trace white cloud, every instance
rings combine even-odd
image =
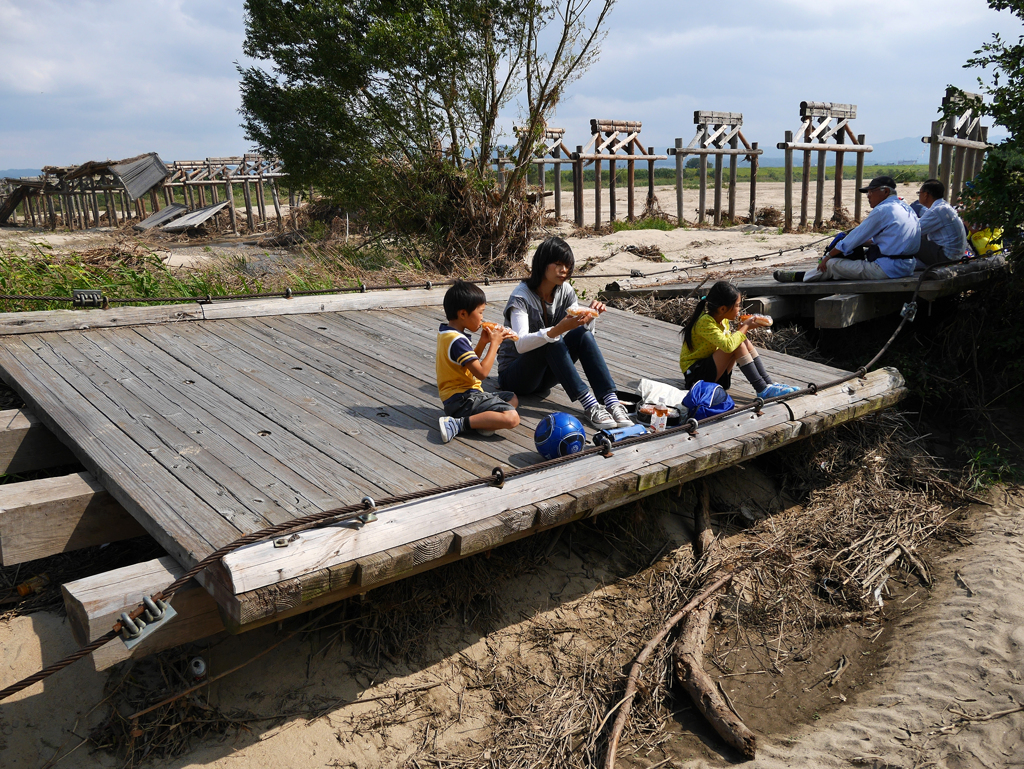
[[[589,73],[571,85],[553,123],[567,128],[566,143],[574,146],[589,141],[589,118],[641,119],[644,141],[662,152],[678,136],[688,141],[693,134],[692,111],[702,109],[743,112],[747,138],[769,148],[797,126],[798,103],[804,99],[856,103],[860,112],[854,127],[873,143],[926,133],[948,83],[975,90],[976,76],[961,65],[996,31],[1013,40],[1023,31],[1015,16],[991,11],[983,0],[865,0],[855,5],[796,0],[681,3],[676,0],[620,0],[611,14],[601,57]],[[234,62],[242,59],[243,0],[33,0],[0,0],[0,46],[5,62],[0,71],[0,168],[63,164],[156,150],[166,159],[241,153],[249,148],[240,128],[238,78]]]

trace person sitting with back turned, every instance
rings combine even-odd
[[[468,334],[481,329],[487,296],[476,284],[457,279],[444,295],[443,304],[448,322],[439,326],[437,339],[436,364],[437,385],[446,415],[438,419],[442,441],[447,442],[463,431],[472,429],[483,435],[492,435],[494,430],[515,428],[519,423],[518,400],[513,392],[485,393],[480,382],[489,375],[502,340],[511,336],[511,331],[500,327],[483,327],[480,340],[474,349]]]
[[[922,208],[919,222],[922,234],[921,247],[917,255],[917,268],[924,269],[940,262],[960,260],[964,256],[967,246],[967,231],[956,210],[944,199],[945,187],[941,180],[929,179],[922,184],[918,197]]]
[[[791,282],[825,280],[877,280],[908,277],[913,274],[916,264],[916,255],[920,247],[921,231],[918,216],[896,195],[896,183],[891,177],[883,176],[872,179],[868,186],[859,190],[867,195],[872,211],[857,227],[838,240],[819,263],[816,270],[800,271],[775,270],[774,277],[781,282]]]

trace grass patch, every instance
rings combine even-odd
[[[646,217],[648,218],[637,219],[633,221],[624,221],[616,220],[611,223],[612,232],[639,230],[652,230],[671,231],[676,229],[676,225],[665,219],[653,217]]]

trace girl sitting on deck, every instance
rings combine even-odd
[[[560,237],[550,237],[540,245],[533,256],[530,276],[519,284],[510,295],[504,311],[504,322],[519,338],[515,341],[505,339],[498,351],[499,387],[519,395],[546,394],[554,384],[561,384],[570,400],[579,401],[591,425],[597,430],[629,426],[633,424],[617,396],[617,389],[592,331],[595,318],[606,309],[604,304],[595,300],[586,308],[580,308],[575,290],[569,283],[574,268],[574,256],[568,243]],[[577,359],[581,364],[591,387],[584,383],[575,366]]]
[[[730,389],[732,368],[737,364],[759,398],[768,398],[795,392],[798,388],[789,385],[773,383],[753,345],[746,338],[746,332],[751,328],[769,325],[762,316],[754,316],[739,323],[735,331],[729,332],[729,321],[739,320],[741,296],[737,288],[725,281],[719,281],[712,286],[707,295],[700,300],[682,332],[684,339],[680,356],[680,366],[684,374],[685,388],[690,389],[696,381],[706,381],[720,384],[726,390]]]

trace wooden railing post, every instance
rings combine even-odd
[[[842,202],[843,194],[843,171],[844,157],[845,153],[841,150],[837,150],[835,164],[834,201],[833,207],[834,209],[833,218],[838,222],[843,206]],[[845,143],[845,131],[840,131],[836,137],[836,142],[841,145]]]
[[[556,219],[561,220],[561,163],[556,160],[554,164],[554,210]],[[561,158],[561,150],[560,146],[556,146],[553,150],[553,157],[557,158]]]
[[[758,142],[751,142],[752,153],[750,156],[750,188],[749,221],[750,224],[756,224],[756,191],[757,177],[759,165]]]
[[[701,153],[699,163],[699,189],[698,212],[698,224],[702,225],[705,221],[707,182],[707,154]],[[708,130],[705,124],[698,144],[701,149],[706,149],[706,142],[708,135]]]
[[[784,175],[785,179],[784,196],[784,205],[785,209],[784,224],[784,228],[787,232],[792,229],[793,219],[793,151],[789,146],[793,141],[793,131],[785,131],[785,145],[784,164],[785,168]]]
[[[728,217],[731,224],[735,224],[736,216],[736,199],[737,169],[739,157],[737,154],[731,154],[730,159],[729,191],[728,200]],[[731,150],[737,150],[739,146],[739,141],[738,136],[733,136],[728,143]]]
[[[573,170],[574,196],[574,206],[575,222],[578,227],[584,227],[584,206],[583,202],[584,180],[584,168],[585,162],[581,157],[583,150],[583,145],[577,145],[576,148],[575,158],[572,166]]]
[[[684,179],[685,157],[681,152],[683,145],[683,138],[676,138],[674,143],[675,153],[675,158],[676,204],[678,225],[682,226],[684,222],[684,198],[683,187]]]
[[[855,177],[855,182],[857,191],[855,194],[855,209],[854,218],[856,222],[861,222],[862,200],[862,196],[859,191],[863,186],[863,182],[864,152],[858,152],[857,157]],[[866,143],[866,136],[860,133],[857,137],[857,143],[862,145]]]

